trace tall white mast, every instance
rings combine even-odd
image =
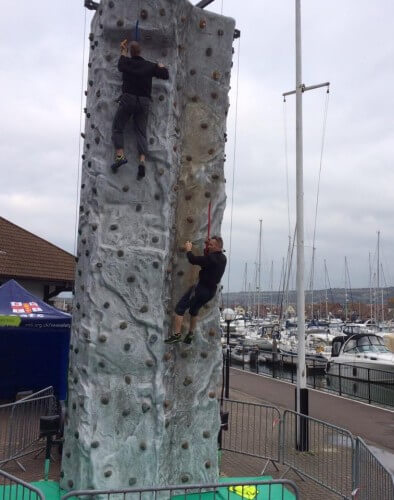
[[[378,231],[377,250],[377,292],[376,290],[377,296],[377,300],[376,305],[377,303],[376,310],[376,323],[379,324],[379,307],[378,305],[379,301],[380,281],[380,231]]]
[[[258,257],[258,284],[257,305],[257,318],[260,318],[260,313],[261,283],[261,263],[262,241],[262,219],[259,219],[259,236]]]

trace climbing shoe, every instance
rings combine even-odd
[[[181,340],[181,336],[180,332],[179,334],[174,333],[168,338],[164,341],[167,344],[172,344],[179,343]]]
[[[188,332],[188,333],[183,340],[183,343],[190,345],[192,342],[194,338],[194,336],[193,332]]]
[[[145,165],[142,163],[138,165],[138,171],[137,180],[140,180],[144,178],[145,176]]]
[[[115,161],[111,166],[113,173],[117,173],[117,171],[119,168],[120,167],[128,162],[127,158],[123,155],[121,156],[117,156],[115,157]]]

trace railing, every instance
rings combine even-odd
[[[223,500],[230,499],[231,493],[234,492],[237,498],[243,498],[252,500],[258,497],[267,500],[284,500],[290,498],[297,500],[300,498],[297,486],[294,482],[283,479],[278,480],[237,482],[226,482],[202,485],[176,486],[170,486],[154,488],[107,490],[88,490],[72,491],[63,496],[61,500],[92,497],[108,500],[155,500],[159,499],[186,500],[187,496],[191,495],[198,500],[205,498],[209,498],[209,500]],[[293,496],[288,495],[289,489]]]
[[[325,373],[327,363],[322,356],[306,358],[307,372],[307,386],[315,389],[335,393],[340,395],[362,400],[371,404],[377,404],[394,408],[394,373],[362,367],[356,367],[352,365],[331,363],[330,368],[330,373]],[[288,381],[292,383],[296,383],[297,361],[297,355],[280,353],[273,354],[272,351],[267,351],[257,348],[230,348],[231,366],[235,366],[257,374]]]
[[[20,458],[36,451],[42,447],[38,442],[40,437],[39,432],[39,422],[41,416],[52,415],[56,413],[56,401],[55,396],[50,394],[52,388],[48,388],[44,390],[29,396],[14,403],[6,404],[0,406],[0,465],[4,465],[11,461],[15,461],[22,470],[25,470],[23,466],[19,461]]]
[[[282,437],[282,463],[344,498],[348,497],[354,489],[354,439],[351,433],[341,428],[310,417],[301,416],[295,412],[287,410],[283,414]],[[296,441],[297,429],[300,424],[300,418],[307,421],[307,441],[304,452],[299,451]]]
[[[358,500],[368,500],[377,499],[394,500],[394,484],[393,477],[372,452],[361,438],[357,438],[356,441],[356,486],[354,493],[354,497]]]
[[[0,500],[45,500],[45,498],[41,491],[35,487],[5,472],[0,469]]]

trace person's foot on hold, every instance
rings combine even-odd
[[[140,180],[144,178],[145,176],[145,167],[144,163],[141,162],[138,166],[138,171],[137,180]]]
[[[128,162],[128,161],[124,154],[120,155],[116,155],[115,157],[115,161],[111,166],[113,173],[117,173],[117,171],[119,168],[120,167]]]
[[[190,331],[189,331],[183,340],[183,343],[190,345],[192,342],[194,338],[194,333]]]
[[[171,336],[164,341],[167,344],[172,344],[179,343],[181,340],[181,334],[179,333],[173,333]]]

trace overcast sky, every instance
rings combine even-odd
[[[307,85],[330,81],[331,85],[321,179],[316,238],[316,288],[324,286],[323,260],[326,259],[331,285],[344,287],[344,257],[348,258],[351,287],[369,286],[368,253],[375,262],[377,230],[381,231],[383,272],[388,285],[393,285],[394,221],[394,118],[394,2],[390,0],[303,0],[303,81]],[[2,91],[0,122],[0,152],[1,170],[0,215],[69,251],[73,252],[77,177],[82,52],[85,9],[82,1],[21,0],[3,5],[0,21],[0,83]],[[257,260],[259,218],[263,219],[262,287],[267,290],[270,285],[269,270],[273,260],[274,288],[278,287],[282,261],[286,257],[289,233],[286,177],[284,113],[287,121],[291,234],[295,220],[295,97],[289,97],[284,110],[281,94],[295,87],[294,26],[294,0],[224,0],[223,13],[235,18],[242,33],[241,40],[234,207],[232,239],[230,291],[242,290],[244,265],[248,263],[249,281],[253,287],[253,269]],[[309,277],[326,90],[321,89],[304,93],[304,144],[306,281]],[[237,40],[231,94],[231,112],[229,116],[226,171],[228,203],[222,232],[228,251],[235,126],[235,97],[238,44]],[[222,0],[216,0],[210,8],[220,13]]]

